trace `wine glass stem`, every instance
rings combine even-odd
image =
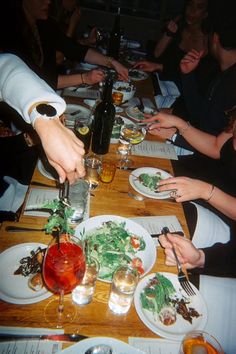
[[[64,290],[61,290],[60,293],[59,297],[58,312],[58,316],[59,322],[61,322],[64,309]]]

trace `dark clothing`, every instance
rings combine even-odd
[[[228,124],[228,118],[225,111],[236,105],[236,63],[219,74],[212,82],[206,96],[205,97],[200,94],[194,73],[182,76],[182,87],[187,109],[189,113],[188,119],[193,126],[216,136],[223,131]],[[190,144],[188,144],[182,136],[178,135],[175,144],[194,151]]]
[[[41,44],[41,49],[39,43],[33,34],[31,29],[28,24],[22,9],[22,5],[17,7],[17,4],[11,4],[11,12],[9,13],[9,8],[4,11],[7,6],[5,4],[1,10],[0,20],[2,18],[2,23],[0,25],[1,32],[0,37],[0,47],[6,52],[10,52],[16,54],[24,61],[42,78],[55,89],[57,88],[58,72],[56,64],[56,51],[61,51],[65,56],[68,59],[79,61],[83,61],[89,47],[80,45],[72,39],[66,36],[53,19],[43,20],[36,21]]]
[[[175,172],[175,176],[186,176],[199,179],[213,184],[225,192],[235,197],[236,197],[236,152],[233,146],[233,138],[229,138],[222,147],[220,153],[220,160],[215,160],[200,154],[196,154],[189,156],[185,156],[174,162],[173,167]],[[198,273],[228,277],[236,277],[236,223],[232,220],[217,210],[204,200],[197,200],[196,202],[209,209],[220,217],[223,221],[229,225],[231,232],[231,240],[226,244],[218,243],[208,248],[203,249],[206,259],[205,268],[193,270]],[[196,211],[194,205],[189,203],[183,203],[186,218],[190,233],[193,236],[197,219]]]
[[[236,278],[236,239],[235,234],[236,224],[234,221],[234,235],[231,236],[231,240],[225,244],[217,243],[211,247],[205,248],[203,250],[205,254],[205,264],[204,268],[199,268],[192,270],[199,274],[203,274],[224,277],[231,277]]]
[[[75,42],[64,34],[59,28],[56,22],[51,19],[37,21],[37,28],[31,28],[28,23],[23,10],[22,1],[16,0],[9,0],[2,3],[0,15],[0,48],[4,52],[12,53],[18,56],[35,72],[50,85],[53,89],[57,89],[58,75],[58,69],[56,63],[56,50],[61,51],[68,59],[82,61],[86,54],[89,47],[83,46]],[[10,138],[1,138],[0,144],[1,148],[0,160],[1,164],[1,176],[7,175],[13,177],[23,184],[29,184],[37,159],[37,153],[35,148],[30,148],[26,145],[22,135],[19,136]],[[0,103],[0,115],[6,123],[12,122],[19,127],[19,123],[22,123],[22,119],[16,111],[4,103]],[[26,123],[23,129],[21,125],[22,131],[26,131],[28,125]]]

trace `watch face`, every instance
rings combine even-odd
[[[37,112],[48,117],[52,117],[56,116],[57,113],[56,109],[52,106],[48,104],[39,104],[36,108]]]

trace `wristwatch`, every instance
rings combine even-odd
[[[30,115],[31,124],[34,126],[35,120],[40,117],[44,119],[49,120],[53,119],[58,116],[56,110],[52,105],[44,103],[41,103],[34,107]]]

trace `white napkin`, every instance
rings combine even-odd
[[[159,75],[160,74],[156,73],[156,77],[157,77],[161,93],[162,94],[159,94],[154,97],[157,105],[158,109],[165,108],[170,108],[175,101],[180,95],[180,93],[177,87],[174,82],[170,81],[163,81],[159,79]]]
[[[4,181],[8,183],[9,185],[0,199],[0,210],[5,211],[9,211],[16,212],[23,203],[24,201],[28,186],[20,184],[17,180],[8,176],[4,176]]]
[[[208,321],[206,326],[205,331],[215,336],[222,346],[225,353],[230,354],[236,354],[236,339],[235,335],[236,319],[236,279],[213,277],[212,276],[200,275],[200,291],[207,304],[208,312]]]

